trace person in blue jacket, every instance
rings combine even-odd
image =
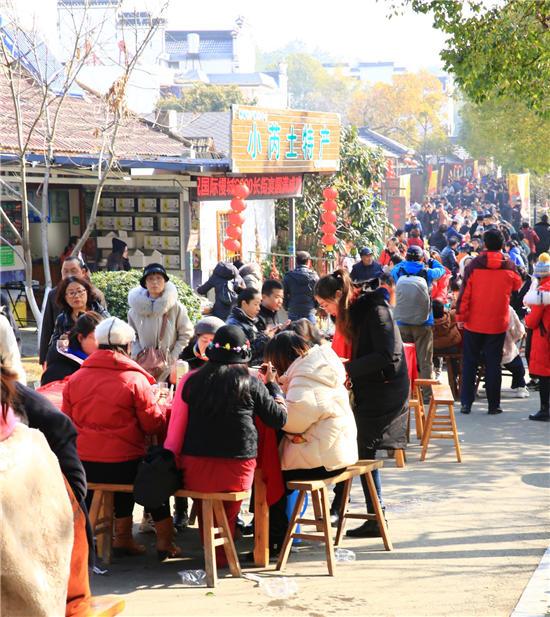
[[[461,243],[464,237],[459,231],[459,226],[460,222],[457,219],[453,220],[451,225],[446,233],[447,241],[448,241],[453,237],[457,238],[459,244]]]
[[[420,324],[405,323],[399,320],[399,302],[405,302],[414,303],[414,298],[402,298],[399,292],[399,279],[404,276],[418,276],[426,280],[429,294],[431,292],[432,284],[446,274],[445,268],[437,260],[429,259],[426,264],[424,251],[418,246],[411,246],[407,251],[406,261],[401,262],[392,269],[391,274],[396,282],[396,298],[395,317],[404,343],[414,343],[416,348],[416,354],[420,377],[429,379],[433,378],[433,312],[430,306],[428,319]]]

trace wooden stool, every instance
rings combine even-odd
[[[439,357],[444,359],[446,364],[448,379],[450,388],[456,401],[460,398],[462,385],[462,353],[451,353],[447,354],[443,353],[434,353],[432,357]],[[452,359],[459,359],[458,384],[458,388],[456,384],[454,371]]]
[[[431,385],[432,393],[425,429],[421,443],[423,446],[420,461],[424,461],[430,438],[454,439],[457,457],[458,462],[462,462],[456,425],[453,408],[454,402],[454,397],[450,387],[443,385]],[[448,406],[448,415],[436,415],[439,404]]]
[[[425,409],[422,395],[421,386],[429,386],[438,384],[437,380],[427,379],[416,379],[411,393],[411,397],[409,401],[409,411],[407,435],[408,442],[410,442],[411,414],[411,409],[414,409],[416,432],[417,439],[422,439],[425,420]]]
[[[125,607],[125,600],[114,596],[98,596],[90,598],[90,611],[86,617],[113,617],[121,613]]]
[[[208,587],[215,587],[217,583],[217,572],[215,550],[216,546],[223,546],[231,573],[235,577],[241,577],[242,575],[238,558],[222,501],[241,501],[250,496],[250,491],[215,493],[203,493],[187,490],[179,490],[173,495],[202,500],[203,530],[205,557],[206,582]],[[128,485],[88,483],[88,489],[94,492],[90,514],[90,521],[95,534],[98,538],[98,551],[99,549],[99,536],[104,535],[101,555],[103,563],[112,563],[113,520],[114,492],[133,492],[133,485]],[[214,527],[214,514],[218,526]],[[103,507],[103,516],[99,516]],[[216,538],[217,533],[220,537]]]
[[[277,563],[276,570],[282,570],[286,564],[294,538],[324,542],[326,551],[328,571],[330,576],[334,576],[334,547],[340,543],[343,533],[345,520],[350,518],[368,520],[377,520],[379,525],[386,550],[392,550],[391,542],[372,476],[372,471],[383,466],[383,461],[367,460],[360,460],[340,474],[326,479],[309,481],[309,480],[288,482],[286,487],[290,490],[298,490],[299,492],[280,555]],[[366,476],[367,484],[376,514],[347,514],[352,478],[362,475]],[[344,488],[340,513],[340,520],[336,534],[336,539],[333,543],[330,519],[330,508],[327,487],[344,481]],[[307,491],[311,492],[311,501],[313,506],[315,519],[300,518],[300,513],[302,509]],[[321,534],[301,533],[296,533],[297,524],[304,525],[314,525]]]

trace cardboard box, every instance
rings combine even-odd
[[[138,203],[137,212],[157,212],[157,198],[138,198]]]
[[[128,257],[130,264],[133,268],[144,268],[148,263],[148,257],[143,254],[138,248],[134,253]]]
[[[162,236],[157,236],[148,235],[143,237],[143,249],[153,249],[162,247]]]
[[[181,262],[179,255],[164,255],[162,262],[166,269],[180,269]]]
[[[117,212],[135,212],[135,202],[134,198],[117,198],[115,208]]]
[[[98,217],[97,221],[97,225],[96,225],[98,230],[113,230],[115,225],[115,218],[113,217],[106,217],[100,216],[102,217]]]
[[[179,236],[163,236],[162,239],[163,243],[162,244],[164,249],[169,250],[179,250],[180,246],[180,240]]]
[[[134,230],[139,231],[155,231],[155,221],[156,217],[134,217]]]
[[[159,220],[159,226],[160,224],[159,231],[170,231],[179,232],[179,218],[173,217],[161,217]]]
[[[159,251],[155,250],[154,250],[150,256],[146,257],[148,265],[149,264],[154,263],[158,263],[162,264],[163,262],[163,256]]]
[[[107,249],[112,250],[112,238],[117,237],[124,241],[127,245],[129,249],[135,248],[136,241],[135,237],[128,237],[125,231],[120,231],[119,234],[114,232],[110,232],[106,235],[96,237],[97,249]],[[128,219],[133,220],[129,216]]]
[[[160,212],[167,213],[178,213],[179,215],[180,209],[180,204],[179,199],[175,198],[164,198],[159,200],[160,202]]]
[[[101,198],[99,204],[98,210],[101,211],[110,212],[114,212],[115,210],[115,199],[113,198]]]
[[[179,236],[151,236],[147,235],[149,236],[144,236],[143,248],[150,249],[156,249],[175,250],[179,249],[180,244],[180,240]]]
[[[133,230],[133,217],[116,217],[115,225],[116,229],[121,230]],[[120,238],[127,243],[127,238]]]

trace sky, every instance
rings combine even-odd
[[[415,14],[409,9],[401,16],[388,19],[390,0],[278,0],[272,3],[261,0],[192,0],[171,0],[167,13],[168,29],[232,29],[239,14],[251,21],[258,47],[263,51],[272,51],[295,39],[302,39],[307,45],[310,52],[319,47],[349,62],[356,60],[371,62],[394,61],[397,66],[403,66],[412,71],[441,64],[438,54],[444,45],[445,35],[432,28],[432,17]],[[50,37],[56,27],[56,0],[14,0],[21,15],[30,16],[33,12],[37,12],[37,23],[43,24]],[[140,9],[157,6],[164,0],[125,0],[125,9],[130,9],[134,3]],[[0,0],[0,4],[10,0]]]

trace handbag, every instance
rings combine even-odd
[[[158,508],[167,502],[171,495],[183,487],[182,473],[177,469],[174,452],[161,446],[150,446],[144,458],[139,465],[137,474],[134,483],[134,501],[150,510]]]
[[[165,313],[161,330],[160,337],[157,347],[148,347],[142,350],[136,357],[136,362],[144,369],[156,379],[158,380],[160,376],[171,368],[171,364],[169,363],[165,353],[161,346],[161,342],[164,336],[167,321],[168,313]]]

